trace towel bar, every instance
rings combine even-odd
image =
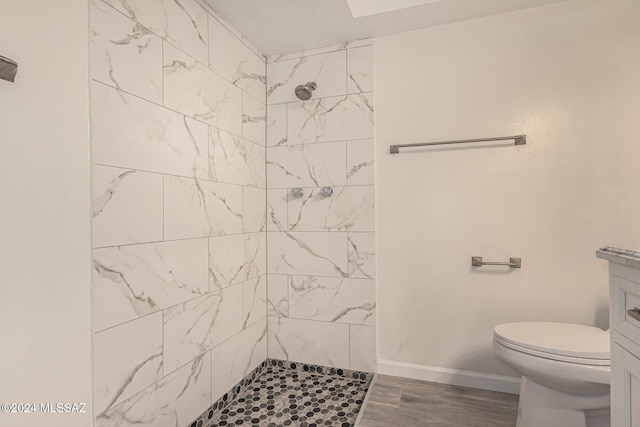
[[[474,267],[481,267],[486,265],[507,266],[511,268],[521,268],[521,258],[509,258],[509,262],[484,262],[482,257],[472,257],[471,265]]]

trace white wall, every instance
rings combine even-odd
[[[583,323],[607,327],[607,264],[595,258],[594,251],[604,245],[637,248],[640,243],[640,128],[637,121],[640,116],[640,3],[632,0],[601,1],[582,0],[376,39],[375,49],[376,170],[378,281],[378,351],[380,359],[494,374],[513,374],[492,357],[491,344],[493,326],[502,322],[539,319]],[[388,153],[389,144],[520,134],[528,134],[528,145],[490,144]],[[523,269],[470,268],[470,257],[475,255],[498,261],[521,256]]]
[[[0,53],[20,63],[16,83],[0,81],[0,138],[2,150],[0,157],[0,326],[0,401],[5,402],[84,402],[88,403],[85,414],[0,414],[0,425],[31,426],[91,426],[90,246],[90,200],[88,110],[88,3],[81,0],[62,0],[54,2],[39,2],[37,6],[20,0],[2,1],[0,17]]]

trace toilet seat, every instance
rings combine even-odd
[[[583,365],[600,366],[610,366],[610,338],[608,333],[596,327],[573,324],[550,322],[518,322],[498,325],[494,329],[494,339],[498,344],[516,351],[547,359]]]

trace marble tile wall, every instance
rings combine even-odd
[[[269,58],[267,64],[266,190],[268,351],[268,357],[371,372],[375,372],[376,348],[375,252],[373,110],[373,47],[370,41],[364,40],[344,45]],[[318,83],[311,100],[299,101],[294,94],[295,87],[310,81]],[[332,197],[323,197],[319,189],[330,185],[333,189]],[[302,188],[302,197],[296,198],[291,195],[292,188]]]
[[[94,362],[96,427],[144,426],[155,427],[187,425],[267,357],[266,180],[265,164],[266,126],[266,59],[213,11],[197,0],[91,0],[91,131],[93,162],[93,260]],[[315,219],[301,227],[312,227]]]

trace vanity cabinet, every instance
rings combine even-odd
[[[640,427],[640,252],[606,247],[597,251],[598,258],[609,260],[611,358],[611,407],[612,427]]]

